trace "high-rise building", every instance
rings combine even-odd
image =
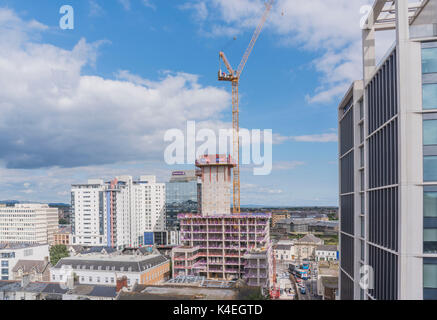
[[[120,248],[125,247],[137,247],[144,244],[150,233],[165,231],[165,184],[157,183],[155,176],[141,176],[137,182],[130,176],[120,176],[109,182],[103,182],[103,180],[89,180],[88,184],[72,185],[72,222],[73,244],[90,245],[101,245]]]
[[[183,213],[198,213],[200,203],[199,199],[200,185],[199,179],[195,170],[188,170],[186,171],[174,171],[169,182],[166,185],[166,222],[167,230],[172,231],[180,231],[180,226],[176,215]]]
[[[352,84],[339,106],[338,112],[339,126],[340,218],[341,222],[340,249],[340,299],[352,299],[392,300],[399,299],[437,299],[437,42],[437,0],[420,1],[413,4],[406,0],[389,1],[376,0],[363,29],[363,79]],[[379,64],[375,62],[375,33],[382,30],[395,30],[396,41]]]
[[[253,265],[248,266],[246,253],[258,247],[264,253],[266,259],[259,268],[261,272],[256,271],[256,283],[267,288],[272,279],[270,233],[270,215],[262,213],[256,214],[230,214],[230,200],[231,168],[235,165],[230,157],[215,155],[202,157],[196,164],[201,169],[202,175],[201,214],[178,214],[181,230],[181,241],[182,245],[172,250],[173,272],[173,277],[184,275],[204,276],[209,279],[221,279],[226,280],[245,279],[249,280],[254,276]]]
[[[54,244],[54,235],[58,230],[58,208],[51,208],[45,204],[16,204],[13,206],[0,205],[0,243],[18,243],[41,244]]]

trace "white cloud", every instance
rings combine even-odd
[[[275,134],[273,138],[273,143],[276,144],[281,144],[289,141],[300,142],[320,143],[324,143],[337,142],[338,140],[338,135],[335,133],[326,133],[322,134],[305,135],[297,136],[283,136],[279,134]]]
[[[198,76],[180,72],[165,72],[157,81],[133,75],[127,71],[118,72],[116,80],[96,76],[82,75],[82,69],[85,65],[95,63],[100,43],[88,43],[84,38],[70,51],[52,45],[35,43],[29,40],[29,24],[19,18],[11,10],[0,9],[0,143],[0,157],[9,168],[35,168],[55,166],[68,167],[105,164],[140,159],[162,159],[165,146],[163,140],[165,129],[184,128],[187,120],[195,120],[201,125],[213,118],[220,118],[222,112],[230,106],[230,95],[226,90],[202,85]],[[1,40],[13,37],[16,32],[20,33],[16,45],[12,46]]]
[[[124,10],[129,11],[131,9],[131,5],[130,0],[118,0],[119,3],[123,6]]]
[[[132,6],[131,0],[118,0],[118,1],[122,6],[124,10],[129,11],[131,10],[131,6]],[[144,6],[152,9],[155,10],[156,8],[155,4],[150,0],[139,0]]]
[[[281,161],[283,162],[278,162],[274,163],[273,167],[273,171],[288,170],[292,170],[300,166],[306,165],[305,164],[305,162],[299,161]]]
[[[90,7],[90,11],[89,15],[93,17],[97,16],[101,16],[104,12],[103,8],[102,8],[96,0],[90,0],[89,3]]]

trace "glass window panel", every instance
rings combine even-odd
[[[433,73],[437,72],[437,48],[425,48],[427,49],[422,49],[422,72],[425,73]]]
[[[425,156],[424,159],[424,181],[428,182],[431,181],[437,181],[437,156]]]
[[[424,229],[424,241],[429,242],[437,242],[437,229]]]
[[[423,273],[424,281],[424,287],[427,288],[437,288],[437,265],[433,264],[424,264],[424,275]]]
[[[424,145],[437,145],[437,120],[425,120],[423,123],[423,139]]]
[[[437,109],[437,84],[424,84],[423,87],[423,109]]]
[[[437,192],[424,192],[424,217],[437,217]]]

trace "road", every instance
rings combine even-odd
[[[310,279],[303,281],[304,284],[306,289],[306,294],[300,294],[299,290],[298,289],[297,295],[299,300],[319,300],[322,298],[317,295],[317,265],[315,262],[311,262],[310,271],[311,271],[310,275]],[[288,263],[277,263],[277,274],[280,275],[283,273],[288,272]],[[292,274],[291,276],[292,280],[293,280],[294,276]],[[294,287],[294,285],[295,281],[293,281],[292,282]]]

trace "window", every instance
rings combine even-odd
[[[424,120],[423,123],[423,141],[424,145],[437,145],[437,120]]]
[[[424,177],[423,177],[425,182],[436,181],[437,181],[437,156],[424,156]]]
[[[437,187],[428,187],[428,190],[425,187],[424,196],[424,233],[423,231],[424,239],[424,253],[437,253]],[[429,189],[436,189],[431,191]]]
[[[435,192],[424,192],[424,216],[427,217],[433,217],[437,218],[437,191]]]
[[[425,48],[423,49],[422,50],[422,71],[424,74],[429,73],[437,73],[437,48]]]
[[[8,261],[1,261],[1,267],[5,267],[5,268],[9,267]]]
[[[424,296],[424,300],[437,300],[437,258],[425,258],[423,268],[423,278]]]
[[[437,83],[434,83],[430,84],[423,84],[423,108],[426,109],[437,109]]]

